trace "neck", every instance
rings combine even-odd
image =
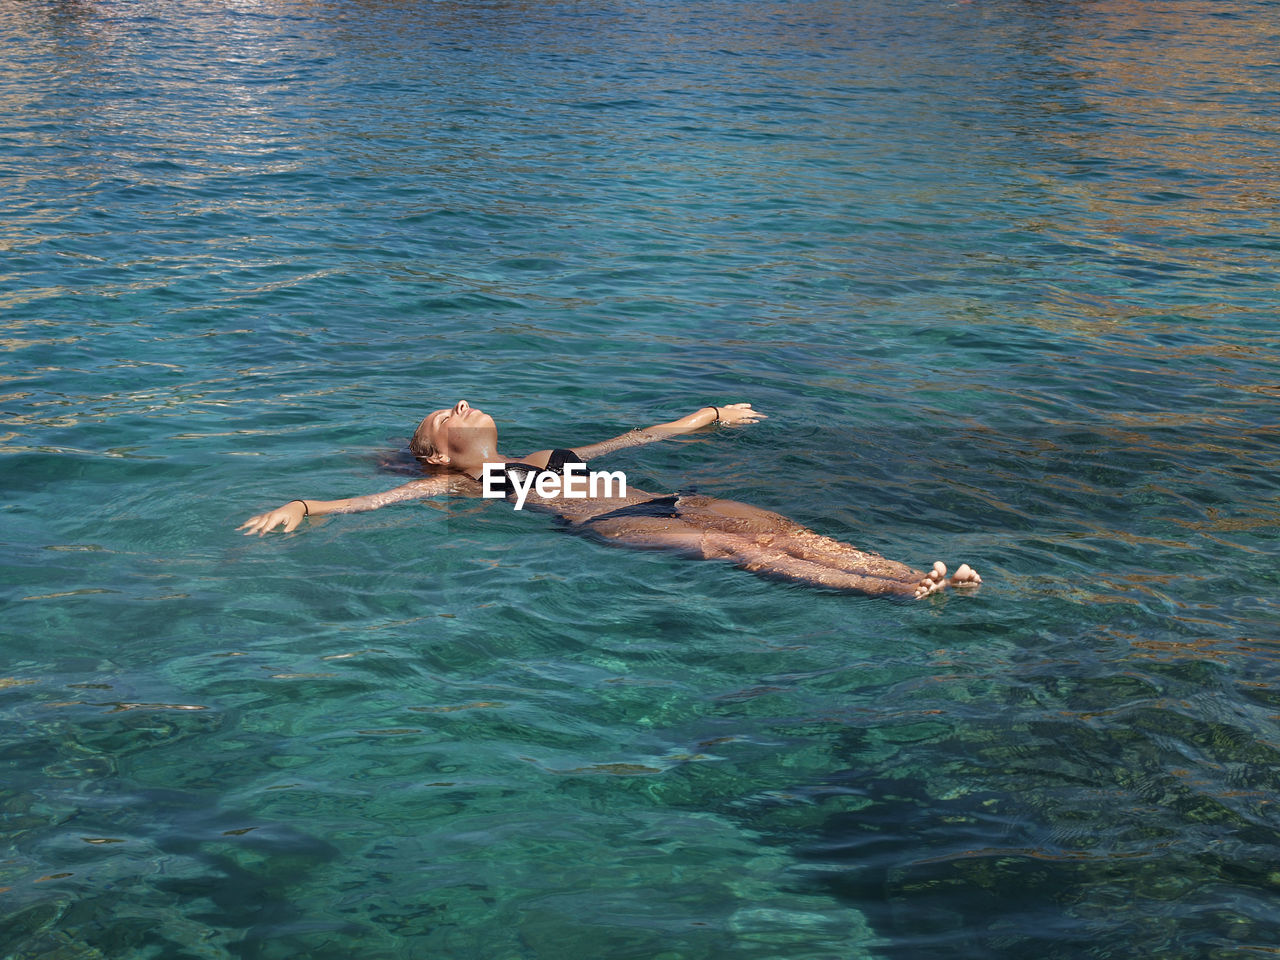
[[[455,469],[477,479],[481,478],[486,464],[490,463],[503,464],[508,460],[494,448],[487,448],[479,451],[470,452],[465,457],[453,459],[451,466]]]

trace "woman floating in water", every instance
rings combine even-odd
[[[514,460],[497,451],[497,429],[492,417],[462,401],[424,417],[411,440],[411,451],[432,474],[386,492],[341,500],[295,500],[251,518],[237,529],[260,536],[280,526],[285,533],[294,530],[304,517],[359,512],[443,494],[500,497],[558,515],[575,532],[630,547],[667,549],[698,558],[726,560],[758,574],[867,594],[919,598],[947,586],[976,586],[982,580],[966,563],[949,576],[941,561],[926,573],[820,535],[780,515],[738,502],[699,495],[658,496],[627,486],[621,474],[585,473],[584,463],[617,450],[694,432],[713,423],[748,424],[765,417],[745,403],[703,408],[681,419],[640,429],[574,450],[541,450]]]

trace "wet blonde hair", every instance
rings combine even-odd
[[[419,424],[410,442],[410,449],[412,454],[419,459],[426,459],[434,455],[437,451],[428,437],[427,424],[431,415],[429,414]]]

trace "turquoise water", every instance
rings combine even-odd
[[[0,366],[4,616],[0,632],[0,947],[11,958],[898,958],[1251,957],[1280,947],[1277,505],[1280,7],[1261,0],[1046,3],[698,2],[0,2]],[[987,580],[978,593],[899,605],[770,582],[724,566],[599,546],[499,503],[432,503],[310,522],[294,534],[247,540],[233,530],[248,515],[293,497],[353,496],[403,482],[405,439],[423,412],[462,397],[494,414],[512,450],[587,442],[716,402],[751,400],[770,420],[620,454],[609,463],[639,486],[737,496],[901,560],[971,560]]]

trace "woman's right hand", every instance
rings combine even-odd
[[[246,536],[256,533],[261,536],[278,526],[284,525],[282,532],[290,532],[297,528],[307,512],[304,504],[300,500],[295,500],[267,512],[253,516],[236,529],[244,530]]]

